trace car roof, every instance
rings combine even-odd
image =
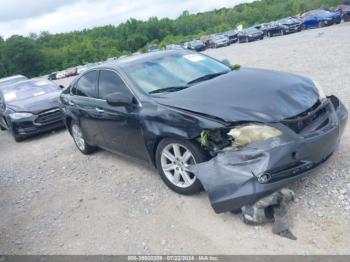
[[[141,63],[145,62],[159,58],[172,55],[182,55],[195,53],[197,53],[192,51],[183,49],[180,49],[176,50],[163,50],[147,53],[130,56],[112,61],[107,61],[104,63],[100,65],[98,65],[90,69],[107,68],[105,67],[112,68],[116,68],[114,69],[122,68]]]

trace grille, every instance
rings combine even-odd
[[[36,124],[45,125],[57,122],[62,120],[63,118],[63,116],[60,110],[61,109],[56,108],[54,109],[53,109],[40,113],[35,121]]]
[[[288,177],[291,177],[299,175],[303,173],[311,170],[314,169],[319,166],[330,158],[332,154],[330,154],[327,156],[319,162],[315,163],[308,161],[300,161],[290,165],[277,169],[268,171],[267,173],[271,174],[271,178],[268,183],[271,183],[279,181]]]
[[[282,120],[281,122],[290,128],[297,133],[301,133],[314,123],[322,118],[322,119],[325,119],[319,123],[314,129],[313,127],[313,131],[316,131],[327,125],[329,121],[327,114],[329,103],[325,103],[323,104],[318,100],[313,106],[306,111],[296,116]]]

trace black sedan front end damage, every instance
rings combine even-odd
[[[217,152],[215,157],[209,161],[192,166],[192,170],[208,193],[211,204],[216,213],[236,210],[244,205],[253,203],[262,197],[268,195],[294,181],[309,174],[316,169],[330,157],[336,149],[345,127],[348,115],[347,111],[343,105],[334,95],[318,102],[308,110],[292,118],[284,119],[277,123],[268,123],[271,127],[281,131],[280,135],[261,141],[255,142],[242,146],[236,146],[233,139],[232,147],[227,147]]]

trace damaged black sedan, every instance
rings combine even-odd
[[[67,128],[70,132],[78,149],[85,154],[93,152],[97,147],[148,160],[158,169],[161,177],[172,190],[182,194],[194,194],[204,189],[208,192],[211,203],[216,212],[231,211],[253,202],[297,179],[308,174],[330,157],[336,148],[344,129],[348,112],[336,96],[326,97],[321,88],[308,78],[291,74],[259,69],[243,68],[233,71],[223,63],[204,55],[184,50],[174,50],[146,54],[114,61],[86,71],[73,82],[61,95],[61,102]]]

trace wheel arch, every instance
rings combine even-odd
[[[186,137],[182,136],[174,135],[168,135],[164,136],[157,136],[153,141],[149,141],[150,145],[149,143],[148,147],[146,141],[146,146],[149,154],[152,165],[156,168],[157,168],[156,158],[157,150],[159,145],[163,140],[168,139],[182,140],[188,142],[190,142],[202,149],[204,150],[201,146],[197,139],[195,138]],[[149,144],[150,146],[151,144],[151,147],[149,147]]]

